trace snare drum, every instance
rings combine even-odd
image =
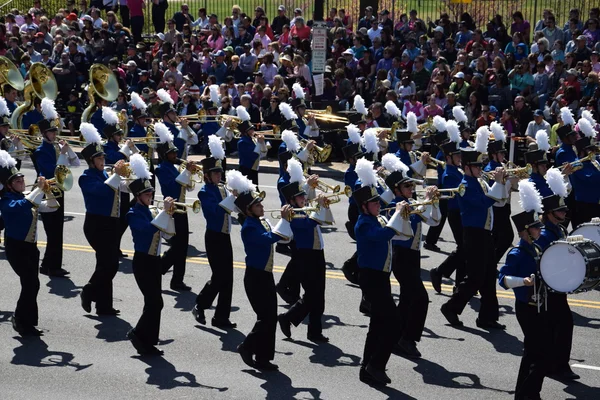
[[[600,245],[590,240],[583,239],[578,241],[564,240],[555,241],[546,249],[542,255],[540,263],[540,270],[543,282],[553,291],[563,293],[577,293],[591,290],[600,283]]]
[[[589,239],[600,245],[600,218],[595,218],[590,222],[584,223],[578,226],[570,235],[580,235],[587,239]]]

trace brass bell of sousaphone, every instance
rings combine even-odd
[[[104,100],[111,102],[117,99],[119,88],[117,79],[114,73],[106,66],[102,64],[93,64],[89,72],[89,81],[88,94],[90,105],[82,112],[82,122],[88,122],[92,114],[96,111],[95,96],[97,96]]]
[[[56,100],[58,93],[58,89],[56,80],[52,71],[45,65],[38,62],[31,65],[29,72],[29,80],[25,82],[24,93],[24,98],[25,102],[14,111],[11,116],[10,124],[13,129],[22,129],[22,119],[23,115],[32,109],[34,100],[37,97],[42,99],[47,98],[51,100]]]
[[[0,94],[4,96],[3,89],[4,84],[9,84],[18,91],[22,91],[25,86],[24,80],[19,70],[16,66],[11,60],[6,57],[0,55]]]

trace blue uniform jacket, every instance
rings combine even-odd
[[[230,234],[231,228],[231,223],[230,214],[218,204],[228,196],[223,187],[210,183],[206,183],[200,190],[198,194],[201,203],[203,214],[207,222],[206,229],[215,232]]]
[[[258,170],[260,155],[254,151],[256,146],[254,142],[251,137],[244,135],[238,141],[237,147],[238,151],[239,161],[239,165],[248,168],[255,170]]]
[[[555,166],[558,167],[565,163],[569,163],[575,161],[577,157],[572,145],[567,145],[569,144],[562,143],[555,155]]]
[[[319,223],[313,219],[306,217],[308,218],[294,218],[290,223],[294,237],[296,248],[300,249],[323,250],[323,242]],[[305,212],[300,214],[306,214]]]
[[[151,211],[148,207],[136,202],[134,206],[130,208],[127,214],[127,218],[128,224],[131,230],[135,251],[159,257],[160,231],[151,223],[154,218]]]
[[[566,232],[562,226],[553,224],[549,221],[544,221],[544,228],[542,228],[540,236],[535,242],[544,252],[547,248],[552,242],[565,239],[566,235]]]
[[[7,106],[11,114],[15,111],[18,106],[16,102],[11,101],[7,99],[6,100]]]
[[[525,278],[537,273],[538,267],[538,262],[536,261],[537,251],[534,246],[521,239],[517,247],[512,248],[507,255],[505,264],[500,269],[498,282],[504,289],[508,289],[503,281],[506,276],[512,276]],[[521,302],[527,303],[532,302],[533,287],[520,286],[513,289],[516,299]]]
[[[178,202],[185,202],[185,194],[186,188],[175,180],[179,176],[179,172],[175,164],[167,161],[163,161],[155,168],[155,174],[159,181],[161,188],[161,192],[164,198],[171,197]]]
[[[600,202],[600,164],[595,160],[591,161],[582,162],[583,168],[570,175],[570,179],[575,195],[575,200],[579,202],[597,204]]]
[[[204,138],[204,143],[208,143],[208,137],[211,135],[216,134],[221,127],[220,126],[216,121],[212,121],[210,122],[206,122],[201,124],[201,128],[202,134]]]
[[[30,201],[26,200],[24,194],[11,192],[7,191],[0,200],[0,210],[5,226],[5,236],[13,239],[32,243],[36,243],[36,234],[38,214],[38,208],[34,207]]]
[[[281,189],[285,186],[289,184],[290,180],[290,176],[287,172],[283,172],[285,173],[278,179],[277,186],[280,201],[282,206],[286,204],[288,203],[282,193]]]
[[[298,135],[299,139],[305,139],[309,140],[312,138],[307,137],[305,134],[306,126],[307,126],[303,118],[300,117],[296,119],[296,123],[298,127]]]
[[[78,182],[82,192],[87,213],[97,215],[119,218],[119,209],[120,191],[113,189],[104,183],[107,178],[108,180],[108,175],[105,171],[101,171],[95,168],[91,168],[85,170],[80,177]]]
[[[442,181],[442,176],[444,172],[444,168],[442,168],[438,163],[438,166],[436,167],[438,179],[437,185],[439,186],[437,187],[441,187]],[[444,161],[445,160],[445,156],[443,152],[440,149],[437,154],[435,158],[440,161]]]
[[[492,230],[493,216],[493,211],[492,206],[496,201],[486,195],[478,179],[465,175],[461,183],[465,186],[465,196],[457,196],[459,207],[461,211],[461,220],[464,227],[469,227],[480,228],[488,230]]]
[[[545,197],[550,196],[554,194],[548,185],[546,180],[543,176],[538,173],[535,173],[535,172],[530,175],[529,182],[535,183],[534,184],[536,188],[539,192],[542,197]]]
[[[100,135],[104,138],[105,138],[104,132],[104,128],[105,128],[107,124],[106,123],[102,117],[102,109],[98,108],[92,115],[90,119],[90,123],[95,127]]]
[[[184,139],[179,138],[179,134],[180,132],[179,128],[175,125],[171,123],[165,121],[164,123],[169,129],[172,134],[173,134],[174,138],[173,144],[178,149],[177,153],[177,157],[180,158],[184,158],[184,155],[187,155],[186,149],[187,143]]]
[[[282,141],[278,148],[278,155],[287,151],[287,146],[285,142],[283,141]],[[284,164],[279,159],[279,176],[282,177],[284,173],[286,173],[285,169],[284,168]]]
[[[247,268],[253,268],[270,272],[273,270],[273,244],[281,240],[281,237],[272,232],[271,228],[266,220],[260,220],[254,217],[246,217],[241,231],[241,235],[246,255],[245,262]]]
[[[135,124],[130,130],[128,136],[129,138],[140,137],[146,137],[147,131],[146,133],[146,128],[138,124]],[[142,152],[148,154],[148,146],[145,144],[137,144],[136,142],[136,146],[140,152]]]
[[[409,218],[413,235],[414,236],[405,240],[392,239],[392,245],[410,249],[413,245],[413,243],[416,239],[418,245],[420,245],[422,224],[423,218],[417,214],[412,214]],[[397,203],[404,201],[409,203],[414,202],[413,199],[409,199],[402,197],[396,197],[392,203],[388,204],[387,208],[388,207],[395,207]]]
[[[106,142],[103,146],[103,150],[105,153],[105,160],[106,164],[116,164],[120,160],[126,160],[125,154],[119,152],[120,146],[115,142],[111,140]]]
[[[410,166],[414,162],[417,160],[413,161],[410,153],[402,149],[399,149],[395,154],[405,165],[409,167],[409,170],[407,174],[409,177],[413,177],[414,172]]]
[[[22,120],[22,129],[28,129],[32,124],[36,124],[41,121],[44,117],[41,112],[40,112],[36,109],[34,109],[24,114]]]
[[[467,140],[462,139],[458,146],[461,148],[467,148],[471,147],[471,143]]]
[[[57,165],[58,154],[55,145],[43,140],[41,144],[34,152],[34,156],[39,175],[44,177],[48,179],[54,178],[54,172]]]
[[[345,173],[344,177],[344,181],[345,185],[351,187],[354,191],[355,184],[358,179],[358,176],[355,170],[355,165],[350,165]],[[349,201],[350,205],[351,204],[355,203],[353,196],[350,196]]]
[[[490,159],[489,163],[484,167],[483,171],[485,172],[489,172],[493,171],[497,168],[500,167],[504,167],[502,164]],[[495,182],[494,180],[490,179],[487,181],[489,186],[492,186]]]
[[[445,189],[449,189],[456,188],[460,185],[463,179],[463,175],[458,167],[451,165],[447,164],[445,169],[442,175],[442,179],[441,188]],[[461,196],[457,194],[454,198],[447,200],[448,210],[456,210],[460,209],[458,199]]]
[[[391,250],[390,241],[396,234],[394,230],[385,226],[385,220],[381,217],[376,217],[364,214],[360,214],[355,227],[355,233],[357,245],[358,264],[360,268],[368,268],[389,273],[391,270]]]

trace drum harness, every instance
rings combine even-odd
[[[520,250],[525,252],[532,256],[536,262],[536,275],[532,274],[531,276],[534,282],[533,289],[534,293],[532,296],[532,300],[536,301],[536,305],[538,313],[541,313],[542,301],[544,304],[544,311],[547,311],[547,287],[542,282],[540,269],[541,251],[540,247],[536,243],[532,243],[535,252],[533,252],[529,249],[524,247],[518,246]],[[538,280],[540,283],[538,286]]]

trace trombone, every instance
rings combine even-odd
[[[196,214],[200,212],[201,206],[200,200],[197,200],[190,204],[178,202],[173,202],[173,207],[169,210],[165,210],[170,214],[176,213],[183,214],[187,213],[188,208],[192,209],[192,212]],[[157,203],[164,203],[164,200],[155,199],[154,202]],[[179,206],[181,208],[175,208]]]
[[[311,206],[313,207],[294,208],[290,211],[292,212],[291,219],[300,219],[307,218],[307,215],[302,213],[316,212],[320,210],[320,207],[316,206]],[[263,212],[267,212],[271,213],[271,218],[276,219],[282,219],[281,214],[276,214],[281,212],[281,209],[274,209],[270,210],[266,210]]]
[[[338,193],[340,190],[340,185],[332,186],[319,179],[318,179],[316,184],[312,187],[318,189],[323,192],[326,193],[330,190],[334,193]],[[304,177],[308,179],[310,176],[308,173],[304,172]]]
[[[432,157],[430,157],[430,161],[429,161],[428,165],[438,168],[438,167],[443,169],[446,167],[446,163],[444,161],[438,160]],[[418,151],[413,151],[416,156],[420,158],[422,157],[422,152]]]
[[[349,124],[349,120],[345,117],[339,116],[333,114],[331,106],[327,106],[325,110],[310,109],[306,110],[307,115],[312,115],[315,119],[327,122],[332,122],[336,123]]]
[[[528,179],[532,172],[532,167],[530,164],[526,164],[526,166],[522,167],[507,169],[505,171],[508,177],[516,177],[520,179]],[[493,171],[483,173],[485,177],[489,179],[493,179]]]

